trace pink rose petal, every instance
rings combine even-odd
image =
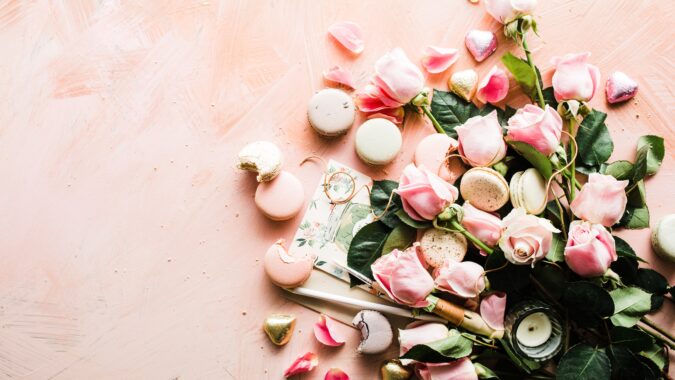
[[[334,320],[327,316],[323,314],[319,315],[319,320],[314,326],[314,331],[316,339],[320,342],[325,345],[332,346],[340,346],[345,343],[345,339],[338,331],[337,324]]]
[[[605,90],[608,103],[617,103],[629,100],[637,94],[638,90],[638,84],[624,73],[618,71],[611,74],[607,81]]]
[[[428,73],[435,74],[440,73],[446,70],[457,61],[459,54],[458,49],[429,46],[425,49],[421,64]]]
[[[405,115],[405,111],[403,107],[399,107],[397,108],[393,108],[383,109],[375,113],[370,114],[366,117],[369,119],[374,118],[383,118],[388,120],[396,124],[401,124]]]
[[[356,54],[361,53],[364,49],[365,45],[363,39],[363,33],[359,25],[353,22],[337,22],[329,27],[328,33],[347,49]]]
[[[496,330],[504,330],[504,319],[506,303],[506,294],[501,292],[493,292],[484,297],[480,304],[480,315],[490,327]]]
[[[324,380],[348,380],[350,379],[348,375],[345,372],[338,368],[331,368],[326,374],[324,378]]]
[[[284,373],[284,377],[287,378],[293,376],[297,374],[304,373],[308,372],[314,369],[318,364],[318,356],[311,352],[307,352],[307,353],[297,358],[291,365]]]
[[[355,86],[353,78],[351,72],[339,66],[334,66],[328,70],[323,72],[324,79],[331,82],[346,86],[353,89]]]
[[[501,69],[496,66],[495,65],[481,81],[479,84],[476,94],[477,99],[484,103],[496,103],[504,99],[508,93],[509,87],[509,80],[504,70]]]
[[[471,54],[477,62],[481,62],[490,56],[497,48],[497,41],[496,36],[492,31],[476,30],[470,30],[465,37],[465,45]]]

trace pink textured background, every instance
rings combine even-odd
[[[356,355],[357,332],[347,329],[349,343],[338,349],[320,347],[310,332],[317,315],[286,300],[265,279],[259,261],[266,247],[279,237],[291,238],[300,218],[279,224],[266,220],[253,206],[255,179],[234,169],[235,153],[246,143],[260,138],[275,141],[286,151],[286,168],[300,176],[309,194],[321,174],[318,165],[296,166],[310,152],[336,158],[377,178],[394,177],[410,159],[416,142],[433,129],[417,119],[404,128],[404,149],[393,165],[375,169],[361,165],[353,152],[352,134],[331,142],[317,137],[305,120],[306,103],[313,92],[323,87],[321,72],[336,63],[352,70],[360,86],[366,83],[375,59],[398,45],[417,61],[426,44],[461,48],[462,57],[453,70],[474,67],[483,74],[515,45],[499,36],[499,51],[477,67],[463,47],[464,34],[471,28],[500,29],[479,7],[462,0],[436,1],[217,1],[155,0],[151,1],[69,0],[36,2],[9,0],[0,2],[0,172],[2,176],[0,198],[0,377],[18,379],[277,379],[294,357],[312,349],[320,354],[321,366],[305,379],[319,379],[333,365],[347,370],[353,379],[375,379],[379,358]],[[660,173],[647,181],[652,222],[674,211],[675,165],[673,30],[675,2],[668,0],[542,0],[537,14],[542,38],[530,37],[536,62],[546,72],[552,55],[588,50],[605,77],[613,70],[624,70],[642,86],[635,101],[611,108],[597,95],[592,106],[609,111],[608,124],[617,147],[613,158],[633,159],[637,137],[651,132],[666,137],[668,153]],[[360,57],[349,56],[324,35],[328,25],[339,20],[354,20],[364,27],[367,47]],[[298,314],[298,330],[291,343],[280,349],[271,345],[261,331],[261,320],[272,311]],[[659,270],[675,282],[675,266],[652,257],[647,230],[620,233]],[[672,303],[666,302],[667,315],[657,316],[670,331],[675,329]],[[450,72],[430,77],[428,83],[443,89]],[[523,103],[518,89],[512,90],[511,104]]]

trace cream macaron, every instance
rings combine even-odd
[[[458,141],[445,134],[435,133],[425,137],[419,142],[414,153],[414,161],[416,166],[423,166],[448,182],[453,183],[467,170],[459,157],[452,157],[448,158],[448,156],[456,151],[459,145]]]
[[[308,107],[308,118],[311,125],[321,136],[332,137],[341,135],[345,133],[350,129],[354,122],[356,111],[354,103],[351,97],[343,91],[337,89],[329,88],[317,92],[310,100]]]
[[[546,181],[534,167],[527,170],[515,173],[510,180],[510,199],[514,208],[524,208],[527,213],[537,215],[545,210],[547,202]]]
[[[301,209],[304,203],[304,189],[302,184],[296,176],[286,171],[281,171],[278,176],[271,181],[260,183],[256,190],[254,199],[257,207],[261,211],[270,219],[277,221],[287,220],[293,218]]]
[[[463,175],[460,185],[460,192],[464,200],[469,202],[475,207],[488,212],[496,211],[506,204],[509,200],[509,185],[503,176],[493,169],[484,167],[476,167],[469,170]]]
[[[238,154],[238,161],[237,166],[239,169],[257,172],[257,182],[264,182],[272,180],[280,173],[282,164],[282,154],[280,149],[273,143],[266,141],[256,141],[245,146]]]
[[[669,214],[662,218],[654,228],[653,227],[651,238],[652,247],[657,255],[662,258],[675,263],[675,214]]]
[[[442,266],[445,261],[451,260],[461,262],[466,254],[468,247],[468,242],[464,235],[458,232],[453,232],[432,228],[425,231],[420,241],[420,250],[424,259],[429,266],[436,268]]]
[[[373,165],[384,165],[390,163],[397,155],[401,148],[402,142],[402,138],[400,130],[395,124],[388,120],[383,118],[374,118],[366,121],[360,125],[356,133],[355,142],[355,148],[358,155],[365,163]]]
[[[302,285],[310,277],[314,261],[314,257],[306,253],[289,253],[284,246],[284,239],[278,239],[267,251],[264,257],[263,265],[266,273],[270,280],[276,285],[285,288],[294,288]]]

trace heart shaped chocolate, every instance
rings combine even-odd
[[[477,62],[481,62],[491,55],[497,48],[497,39],[495,34],[491,31],[479,30],[470,30],[465,37],[465,45],[471,54]]]
[[[473,69],[464,70],[453,73],[449,80],[448,84],[451,91],[467,101],[470,101],[474,94],[476,90],[478,79],[478,74]]]

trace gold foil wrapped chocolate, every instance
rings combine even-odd
[[[263,329],[271,341],[276,345],[282,346],[289,342],[292,336],[296,322],[296,319],[294,315],[282,314],[272,314],[266,318],[263,325]]]
[[[409,380],[412,376],[412,371],[406,367],[397,359],[393,359],[391,360],[387,360],[382,363],[380,371],[383,380]]]
[[[478,74],[472,68],[467,70],[459,71],[452,74],[449,80],[448,84],[452,92],[459,96],[465,100],[470,101],[474,94],[476,90],[478,81]]]

